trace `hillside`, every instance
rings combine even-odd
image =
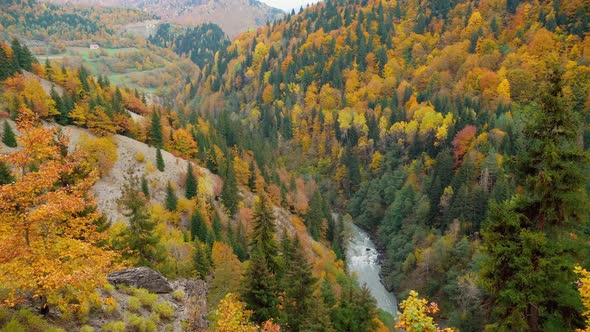
[[[48,0],[60,3],[72,3],[86,5],[94,5],[138,8],[158,16],[163,21],[188,26],[193,26],[208,23],[214,23],[220,26],[226,34],[232,38],[245,31],[259,27],[282,17],[284,13],[280,10],[269,6],[259,1],[245,0],[225,0],[221,1],[207,0],[198,1],[192,0],[176,0],[172,1],[154,0]]]

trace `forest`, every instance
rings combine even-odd
[[[191,60],[197,68],[171,82],[161,104],[148,101],[149,92],[117,85],[81,66],[36,61],[28,47],[16,39],[0,45],[1,115],[15,122],[4,122],[3,145],[18,148],[0,156],[0,213],[8,219],[0,227],[0,252],[13,254],[0,255],[0,298],[7,307],[21,306],[30,297],[41,312],[56,309],[83,322],[88,315],[108,315],[101,303],[114,306],[115,298],[98,294],[95,289],[106,286],[105,275],[122,267],[149,266],[169,278],[196,278],[209,281],[207,327],[214,331],[395,331],[435,331],[439,328],[466,331],[573,331],[590,326],[588,238],[590,119],[590,5],[572,0],[539,2],[486,0],[474,1],[353,1],[327,0],[229,40],[215,24],[185,29],[162,23],[149,41],[152,47],[167,49]],[[401,300],[397,322],[379,310],[368,291],[345,273],[344,254],[347,238],[345,221],[333,218],[334,211],[368,231],[382,252],[383,282]],[[152,156],[134,155],[142,171],[125,175],[118,204],[125,222],[104,218],[88,191],[98,180],[108,177],[117,159],[118,134],[151,146]],[[139,317],[138,309],[114,318],[129,330],[166,326],[166,310],[152,306],[158,317]],[[61,131],[40,125],[47,122],[86,129],[91,136],[82,139],[71,152]],[[181,178],[156,184],[152,177],[170,171],[167,152],[187,163]],[[0,310],[0,325],[30,325],[19,314]],[[48,92],[29,73],[54,83]],[[207,187],[206,167],[219,184],[213,189]],[[101,35],[114,33],[105,26],[86,32]],[[141,290],[128,292],[143,302]],[[33,262],[48,269],[24,268]],[[82,256],[70,257],[64,252],[73,250]]]

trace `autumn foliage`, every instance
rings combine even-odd
[[[15,182],[0,186],[0,214],[2,218],[0,225],[0,280],[3,290],[0,296],[3,305],[12,306],[32,298],[45,311],[52,305],[64,312],[87,312],[91,303],[101,301],[95,289],[106,283],[106,273],[111,270],[116,253],[97,245],[104,239],[104,235],[98,232],[96,223],[100,215],[95,209],[95,202],[89,191],[97,178],[97,171],[86,162],[83,152],[67,153],[67,140],[52,129],[41,127],[35,114],[30,111],[23,111],[18,122],[18,128],[21,133],[19,143],[23,149],[1,158],[9,164],[14,172]]]

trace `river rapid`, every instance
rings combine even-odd
[[[366,284],[371,293],[376,300],[379,308],[391,314],[395,317],[397,316],[397,301],[393,293],[387,291],[381,281],[380,273],[381,267],[378,252],[375,245],[371,240],[367,233],[354,224],[350,223],[350,238],[346,250],[346,260],[349,272],[357,275],[359,284]]]

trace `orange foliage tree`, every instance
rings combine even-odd
[[[0,304],[12,306],[31,298],[41,305],[42,312],[46,313],[50,305],[54,305],[64,313],[78,312],[83,313],[89,310],[91,304],[101,301],[95,289],[106,283],[106,273],[111,269],[116,253],[98,245],[105,239],[103,234],[97,231],[97,222],[100,216],[95,207],[95,203],[89,192],[97,177],[97,172],[84,161],[84,155],[78,151],[67,154],[67,141],[53,130],[41,127],[38,123],[38,115],[28,110],[19,119],[18,126],[21,133],[20,144],[23,149],[1,158],[14,169],[15,182],[0,186],[0,283],[4,291],[0,295]]]

